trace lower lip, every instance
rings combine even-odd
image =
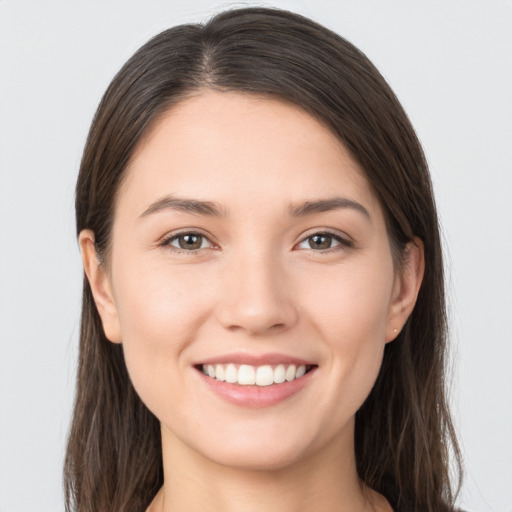
[[[317,367],[315,367],[303,376],[293,381],[267,386],[245,386],[217,380],[204,375],[201,371],[197,370],[197,374],[204,384],[213,392],[228,402],[238,406],[250,408],[261,408],[273,406],[286,400],[299,392],[309,383],[316,372]]]

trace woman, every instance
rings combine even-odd
[[[161,33],[141,48],[116,75],[97,110],[84,153],[76,190],[77,229],[85,272],[77,396],[64,469],[68,510],[157,511],[225,510],[340,511],[449,511],[454,505],[447,464],[451,448],[458,464],[459,453],[444,393],[445,312],[442,261],[436,213],[426,161],[415,133],[392,91],[367,58],[347,41],[304,17],[276,9],[249,8],[223,12],[204,25],[183,25]]]

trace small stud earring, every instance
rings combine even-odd
[[[394,328],[393,332],[396,334],[398,331],[398,329],[396,328]]]

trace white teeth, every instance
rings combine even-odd
[[[294,365],[290,365],[286,371],[285,377],[287,381],[293,381],[296,377],[296,366]]]
[[[215,368],[215,378],[220,381],[224,381],[226,380],[225,371],[223,366],[219,364],[217,364]]]
[[[247,365],[241,365],[238,372],[238,384],[243,385],[253,385],[256,383],[255,372],[254,367]]]
[[[286,371],[285,366],[281,364],[276,367],[274,371],[274,383],[275,383],[279,384],[285,382],[286,378]]]
[[[256,385],[261,386],[268,386],[274,384],[274,372],[271,366],[265,365],[266,366],[261,366],[257,368],[256,375]]]
[[[304,375],[306,371],[306,367],[303,365],[302,365],[297,368],[297,369],[295,378],[297,379],[303,376]]]
[[[214,365],[202,365],[201,369],[204,374],[219,381],[224,381],[241,385],[246,385],[269,386],[273,384],[280,384],[287,381],[290,382],[305,375],[308,368],[304,365],[297,366],[293,364],[289,365],[279,364],[274,368],[270,365],[266,365],[255,367],[248,365],[241,365],[238,367],[234,364],[222,365],[224,364],[218,364]]]
[[[225,375],[226,379],[226,382],[231,383],[236,383],[238,379],[238,372],[234,364],[229,364],[227,367]]]

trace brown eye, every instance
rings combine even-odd
[[[316,234],[311,236],[307,239],[309,243],[310,248],[323,250],[331,248],[332,240],[333,242],[333,237],[329,235],[325,234]]]
[[[202,242],[202,236],[193,234],[187,234],[185,235],[181,235],[178,239],[179,244],[180,248],[185,249],[196,250],[201,248]]]
[[[330,232],[319,232],[304,238],[302,242],[299,243],[297,247],[301,249],[314,250],[317,252],[327,252],[333,250],[349,248],[353,246],[352,242]]]
[[[194,251],[202,249],[211,245],[204,235],[196,233],[181,233],[183,234],[176,235],[169,239],[165,244],[173,248],[178,249],[185,251]]]

